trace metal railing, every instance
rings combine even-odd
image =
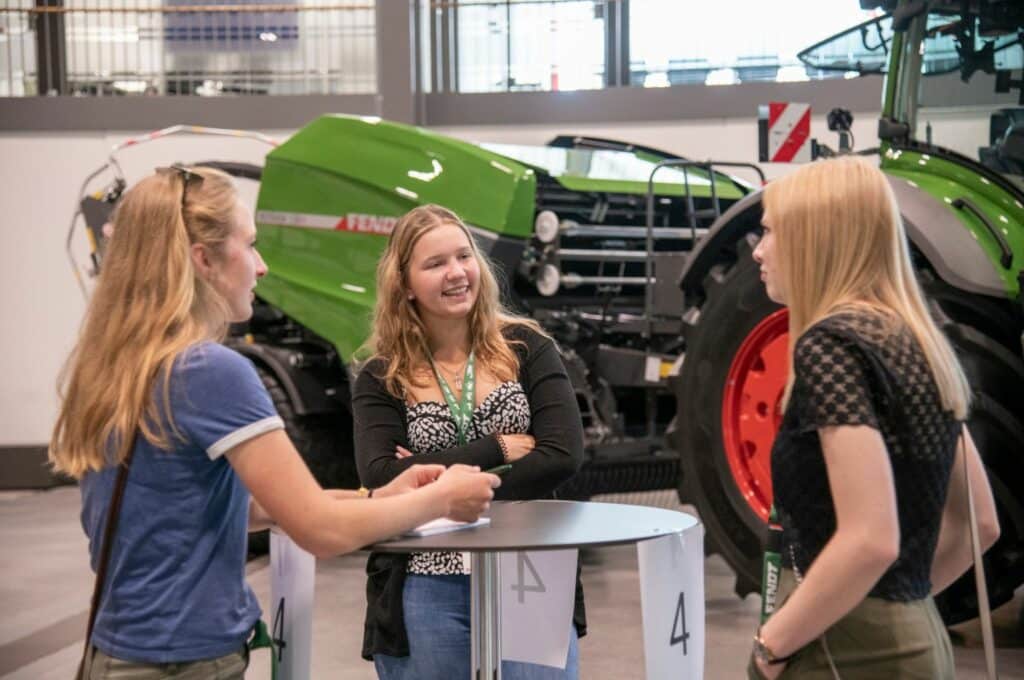
[[[199,4],[196,0],[66,0],[12,0],[0,9],[0,96],[30,96],[40,94],[87,96],[167,95],[361,94],[377,92],[375,5],[370,0],[312,0],[293,2],[249,0],[223,1]]]

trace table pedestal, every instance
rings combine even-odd
[[[499,552],[473,552],[471,558],[471,667],[474,671],[476,680],[501,680],[501,646],[500,615],[501,589],[499,569]]]

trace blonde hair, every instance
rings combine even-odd
[[[811,163],[767,185],[763,197],[765,221],[774,232],[776,266],[789,310],[790,357],[799,338],[810,326],[845,307],[870,307],[890,317],[902,319],[920,344],[940,393],[943,406],[959,419],[965,419],[970,401],[970,388],[951,346],[930,315],[913,270],[907,240],[895,196],[884,174],[864,158],[849,156]],[[790,371],[783,402],[787,404],[794,380]]]
[[[446,224],[455,225],[462,230],[479,265],[480,272],[477,298],[468,318],[472,347],[476,360],[502,381],[514,379],[519,369],[518,357],[504,336],[501,330],[514,325],[528,327],[539,333],[541,329],[535,321],[516,316],[506,310],[500,301],[500,290],[489,261],[479,250],[468,228],[455,213],[441,206],[428,204],[413,209],[398,220],[378,265],[376,275],[376,301],[372,332],[368,344],[375,358],[384,359],[387,367],[383,377],[387,391],[398,398],[405,398],[411,387],[422,387],[426,384],[417,378],[430,363],[426,329],[415,304],[407,295],[407,273],[413,250],[422,236],[432,230]]]
[[[172,436],[179,436],[169,410],[169,377],[176,356],[199,341],[221,339],[228,328],[228,309],[225,300],[195,270],[190,252],[192,244],[201,243],[217,255],[230,232],[238,194],[229,175],[202,167],[187,171],[201,180],[171,168],[141,180],[125,194],[112,217],[113,232],[104,256],[103,267],[76,344],[62,372],[60,383],[61,405],[49,447],[49,457],[54,469],[77,479],[90,470],[99,470],[113,462],[124,462],[137,432],[159,448],[170,449]],[[158,376],[162,376],[163,400],[155,400],[153,392]]]

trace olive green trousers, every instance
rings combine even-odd
[[[934,680],[954,680],[954,664],[950,639],[931,596],[921,600],[898,602],[868,597],[834,625],[820,638],[810,643],[796,653],[785,667],[779,679],[831,680],[835,677],[829,663],[826,644],[841,679],[848,680],[887,678]],[[783,570],[780,581],[779,600],[784,601],[797,585],[792,570]],[[748,668],[748,677],[752,680],[762,680],[752,658]]]
[[[248,650],[243,650],[218,658],[189,662],[156,664],[132,662],[113,658],[96,648],[86,677],[90,680],[162,680],[166,679],[183,680],[243,680],[248,661]]]

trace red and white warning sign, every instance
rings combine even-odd
[[[809,162],[811,158],[810,122],[811,111],[810,104],[779,102],[772,102],[766,107],[759,107],[760,157],[761,162]]]

